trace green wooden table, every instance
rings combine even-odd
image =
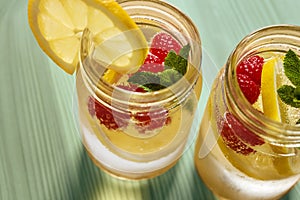
[[[185,153],[176,166],[164,174],[154,179],[136,182],[118,180],[102,172],[92,163],[81,144],[73,114],[74,76],[68,75],[58,68],[39,48],[29,28],[27,21],[27,0],[1,0],[0,7],[0,128],[0,200],[35,200],[102,199],[107,200],[122,199],[152,199],[158,200],[177,199],[214,199],[212,194],[201,181],[194,168],[193,161],[193,144]],[[172,0],[168,0],[192,18],[199,29],[205,52],[204,59],[211,61],[218,68],[224,64],[231,51],[244,36],[256,29],[269,25],[283,23],[300,25],[300,0]],[[296,200],[300,198],[300,183],[282,199]],[[215,75],[215,71],[204,75],[208,86]],[[202,104],[204,105],[209,91],[205,87],[202,96]],[[203,68],[207,67],[211,63],[203,62]],[[202,115],[200,111],[198,118]]]

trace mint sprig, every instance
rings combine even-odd
[[[294,51],[290,50],[286,53],[284,60],[284,68],[285,74],[291,82],[293,84],[296,86],[300,86],[300,61],[298,57]]]
[[[164,72],[159,73],[160,80],[160,84],[165,87],[171,86],[174,83],[181,79],[182,75],[182,74],[177,71],[173,69],[167,69],[163,71]]]
[[[297,96],[296,91],[298,87],[296,88],[292,86],[288,85],[282,85],[277,91],[278,94],[282,101],[286,104],[296,108],[300,108],[300,99],[298,95]]]
[[[284,72],[286,76],[291,82],[294,85],[282,85],[277,91],[278,94],[281,100],[286,104],[296,108],[300,108],[300,60],[294,51],[290,50],[285,54],[283,65],[284,68]],[[300,120],[298,120],[297,124],[300,123]]]
[[[158,75],[158,74],[150,72],[146,72],[142,71],[144,72],[138,72],[131,76],[128,80],[128,82],[138,85],[153,84],[160,84],[160,79]]]
[[[187,60],[190,49],[190,45],[185,45],[180,51],[178,56],[174,51],[170,51],[165,59],[164,64],[164,68],[167,69],[173,69],[179,72],[179,73],[183,75],[186,73],[188,61],[187,63]]]
[[[158,74],[150,72],[138,72],[136,73],[128,79],[128,82],[138,85],[144,89],[145,90],[149,92],[151,91],[155,91],[159,90],[163,88],[161,84],[160,83],[160,78]]]
[[[128,80],[128,82],[138,85],[143,88],[147,91],[151,92],[152,91],[156,91],[170,86],[175,83],[184,76],[187,70],[188,63],[187,59],[189,54],[190,49],[190,45],[188,44],[183,47],[180,51],[178,55],[177,55],[175,51],[171,50],[166,57],[164,61],[164,71],[158,73],[148,72],[138,72],[132,75]]]

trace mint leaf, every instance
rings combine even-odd
[[[180,56],[178,56],[178,62],[177,60],[178,64],[173,68],[183,75],[186,73],[187,69],[188,63],[186,59]]]
[[[158,74],[150,72],[138,72],[134,74],[128,79],[128,82],[138,85],[148,92],[155,91],[165,88],[160,83],[160,78]]]
[[[132,75],[128,80],[128,82],[139,85],[155,84],[159,84],[160,83],[160,79],[158,75],[159,74],[157,74],[150,72],[146,72],[142,71],[144,72],[138,72]]]
[[[300,100],[300,87],[296,87],[294,91],[294,97],[298,100]]]
[[[284,85],[280,87],[277,91],[278,94],[281,100],[286,104],[296,108],[300,108],[300,60],[296,54],[296,53],[291,50],[289,50],[286,54],[284,58],[284,62],[283,64],[284,68],[284,72],[288,79],[290,80],[292,84],[296,86],[296,87],[288,85]]]
[[[291,50],[289,50],[286,54],[284,60],[284,66],[285,74],[292,83],[296,86],[300,86],[300,60],[296,54],[296,53]]]
[[[174,51],[170,51],[164,61],[165,70],[166,69],[173,69],[177,71],[181,74],[183,75],[186,73],[187,69],[188,63],[187,59],[189,54],[190,49],[190,45],[185,45],[180,51],[178,56]]]
[[[182,76],[186,73],[187,69],[188,63],[187,59],[189,54],[190,49],[190,45],[185,45],[180,51],[178,56],[175,51],[171,50],[168,54],[164,61],[164,70],[163,72],[155,73],[147,71],[143,71],[132,74],[128,80],[129,83],[132,83],[138,85],[148,92],[155,91],[165,88],[170,86],[182,78]]]
[[[177,63],[177,57],[178,57],[176,53],[176,51],[175,53],[172,49],[168,54],[164,61],[164,67],[165,71],[167,69],[171,69],[175,67]]]
[[[182,58],[187,59],[191,48],[189,44],[188,44],[184,46],[183,46],[179,53],[179,54]]]
[[[173,69],[167,69],[165,70],[159,74],[160,80],[160,84],[165,87],[171,86],[171,85],[179,80],[182,76],[179,72]]]
[[[152,83],[150,84],[146,84],[141,87],[145,88],[143,89],[149,92],[156,91],[166,88],[164,86],[159,84]]]
[[[297,97],[297,89],[292,86],[286,85],[282,85],[277,91],[278,94],[281,100],[285,103],[291,106],[296,108],[300,108],[300,101]],[[295,92],[296,90],[296,94]]]

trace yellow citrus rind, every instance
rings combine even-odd
[[[261,80],[261,87],[262,103],[264,115],[269,118],[275,121],[281,122],[281,117],[279,103],[277,92],[277,83],[276,79],[277,73],[277,66],[280,62],[279,58],[275,57],[265,62],[263,66]]]
[[[129,71],[136,71],[143,62],[147,54],[147,43],[142,32],[122,7],[118,3],[113,0],[29,0],[28,5],[28,22],[35,38],[41,48],[56,64],[69,74],[73,74],[78,66],[78,53],[80,45],[81,34],[86,27],[94,34],[94,42],[101,44],[104,42],[106,49],[102,49],[105,53],[115,49],[120,53],[124,53],[118,57],[115,55],[110,56],[111,63],[108,63],[107,67],[120,73],[125,73]],[[123,46],[128,47],[122,51],[116,49]],[[116,41],[115,38],[123,40],[121,41]],[[125,60],[127,62],[121,62]]]

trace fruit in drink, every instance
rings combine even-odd
[[[155,34],[151,42],[149,53],[145,60],[143,65],[139,68],[138,72],[128,75],[129,79],[119,83],[113,83],[118,87],[133,92],[140,92],[144,93],[163,89],[175,83],[185,75],[187,62],[183,62],[186,60],[180,56],[184,54],[188,55],[189,48],[184,48],[169,34],[160,31],[159,33]],[[111,129],[126,128],[130,119],[135,122],[135,129],[139,131],[141,134],[161,128],[171,123],[172,119],[168,115],[168,111],[163,108],[157,108],[140,112],[123,114],[117,111],[113,111],[107,106],[95,101],[94,97],[90,97],[87,104],[91,115],[97,117],[100,123],[107,127],[106,128]],[[177,67],[166,66],[167,63],[170,63]],[[179,54],[174,56],[174,52],[178,52]]]
[[[260,92],[261,78],[262,66],[264,61],[262,57],[256,55],[243,60],[238,64],[236,71],[237,75],[237,79],[240,87],[247,100],[252,104],[255,103],[259,96]]]
[[[285,177],[296,173],[295,169],[292,168],[291,160],[292,158],[287,154],[291,154],[291,148],[280,147],[270,144],[266,144],[263,139],[249,130],[245,124],[240,122],[233,114],[228,111],[218,121],[218,125],[222,141],[218,140],[221,149],[228,159],[233,165],[244,173],[252,177],[260,179],[269,179],[277,177]],[[240,88],[242,92],[248,101],[265,116],[272,120],[286,123],[282,120],[288,118],[288,121],[295,121],[295,115],[286,116],[282,116],[283,110],[279,92],[283,93],[282,88],[288,87],[284,85],[288,78],[280,73],[286,64],[293,61],[282,61],[292,53],[287,53],[285,57],[274,54],[265,58],[257,55],[244,60],[237,66],[237,77]],[[265,156],[263,154],[286,154],[286,156],[273,157]],[[263,172],[263,166],[267,164],[270,165],[269,173]],[[255,166],[259,166],[261,170],[256,172],[252,169],[258,168]],[[288,93],[286,91],[282,98],[287,98]],[[245,163],[256,163],[254,166]],[[240,79],[244,74],[245,76],[242,81]],[[247,87],[243,85],[248,81]],[[271,173],[272,165],[274,170],[271,174]],[[285,108],[290,106],[284,105]],[[257,81],[259,77],[261,81]],[[248,63],[252,60],[251,64]],[[265,163],[268,159],[269,161]]]
[[[38,43],[43,51],[60,67],[69,74],[73,74],[78,66],[78,54],[80,46],[81,35],[86,27],[93,33],[93,40],[102,45],[99,51],[104,52],[105,57],[101,57],[102,60],[108,62],[108,68],[114,71],[124,73],[128,71],[136,71],[140,65],[144,62],[148,49],[147,43],[142,33],[135,23],[119,4],[113,0],[65,0],[61,1],[57,0],[30,0],[28,3],[28,19],[30,27]],[[122,43],[122,48],[119,47]]]

